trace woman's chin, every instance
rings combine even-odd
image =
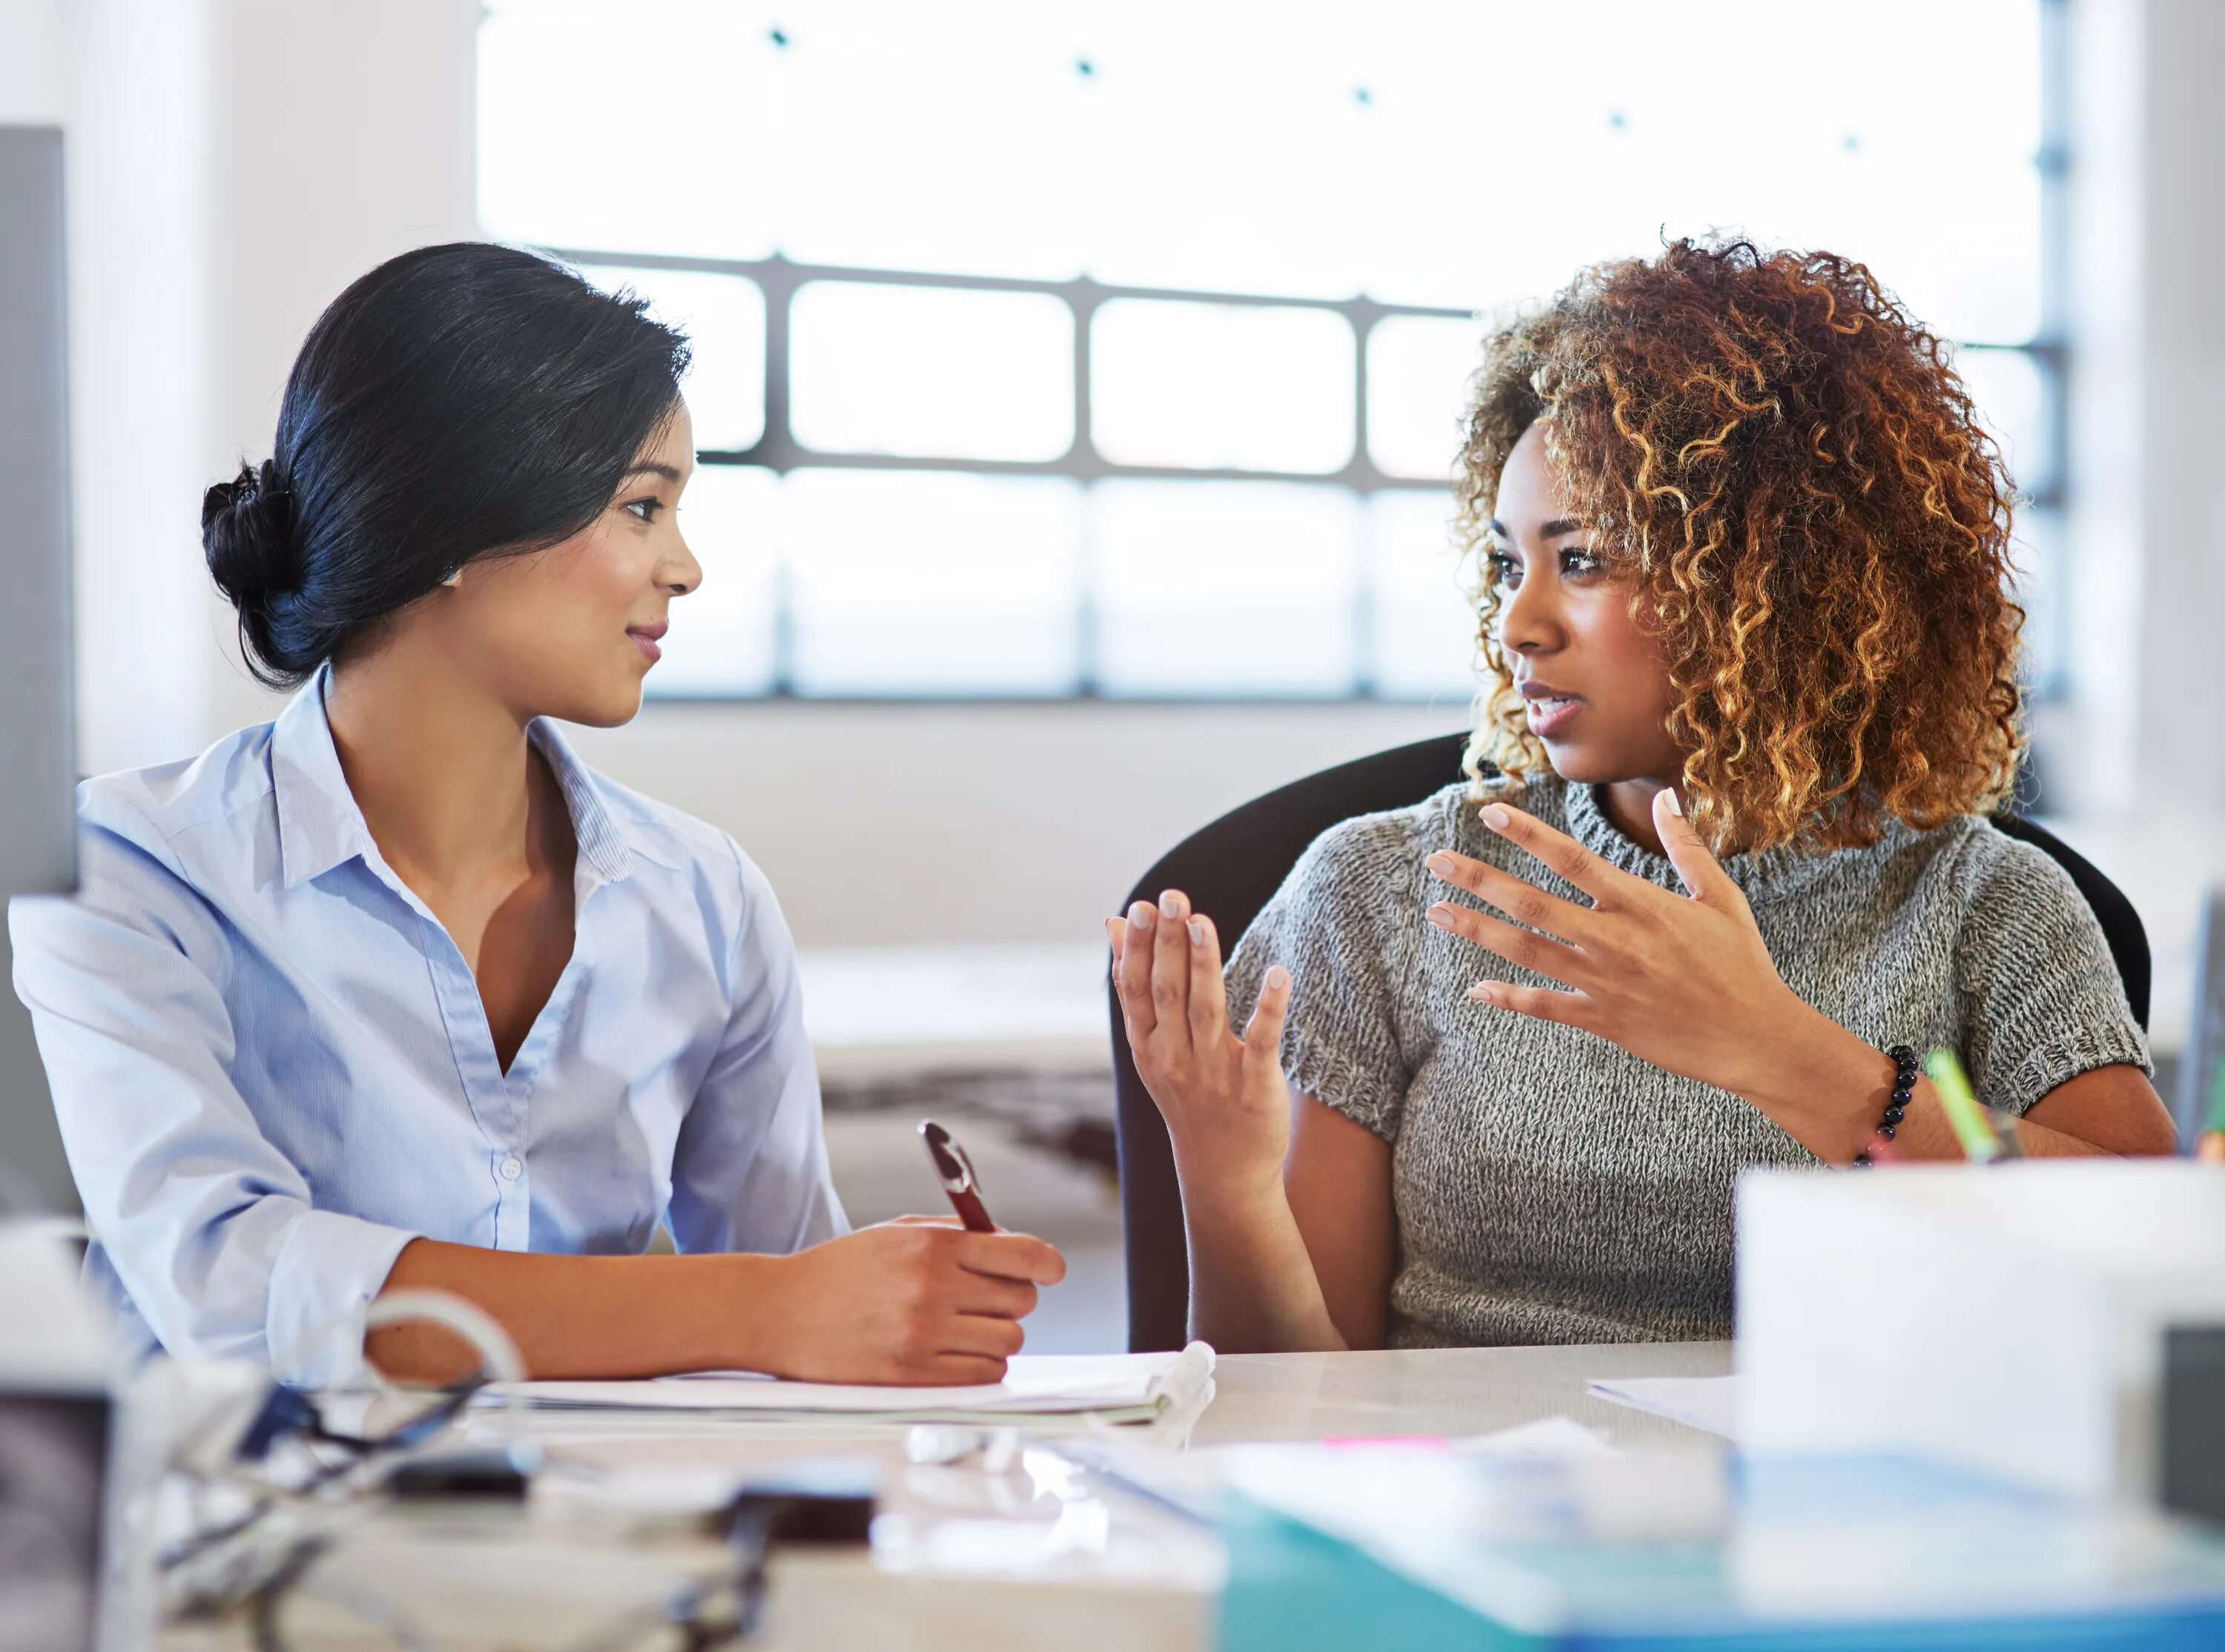
[[[631,693],[616,696],[603,709],[602,713],[589,725],[599,727],[617,727],[630,722],[639,714],[644,702],[644,694],[637,686]]]
[[[1607,753],[1580,744],[1547,742],[1544,748],[1554,773],[1566,783],[1589,785],[1609,785],[1641,777],[1654,770]]]
[[[644,700],[642,685],[638,680],[631,684],[616,684],[570,696],[561,706],[550,706],[542,713],[557,720],[586,727],[610,728],[623,725],[637,717]]]
[[[1599,784],[1626,777],[1613,771],[1614,766],[1581,744],[1548,741],[1543,743],[1550,764],[1556,776],[1571,784]]]

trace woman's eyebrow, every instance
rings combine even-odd
[[[1571,519],[1556,518],[1541,524],[1537,535],[1542,539],[1551,539],[1572,533],[1585,531],[1585,524]],[[1487,524],[1487,533],[1503,539],[1510,539],[1513,537],[1499,519],[1493,518]]]
[[[658,462],[644,462],[631,466],[621,480],[629,480],[637,475],[652,474],[675,483],[681,479],[681,472],[676,467]]]

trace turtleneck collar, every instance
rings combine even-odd
[[[1682,883],[1670,860],[1650,851],[1626,835],[1606,813],[1601,787],[1568,782],[1555,779],[1544,782],[1562,788],[1569,834],[1610,864],[1663,887],[1681,891]],[[1733,855],[1721,864],[1756,908],[1796,896],[1829,873],[1844,851],[1814,852],[1795,845],[1784,845],[1756,852]],[[1886,824],[1888,843],[1909,829],[1897,820]]]

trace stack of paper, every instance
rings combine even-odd
[[[1206,1343],[1193,1343],[1181,1352],[1093,1356],[1016,1356],[999,1383],[962,1387],[919,1387],[826,1384],[781,1380],[748,1373],[703,1373],[652,1381],[532,1382],[491,1386],[483,1396],[487,1403],[517,1403],[540,1409],[596,1413],[685,1413],[751,1421],[909,1425],[924,1423],[1038,1425],[1063,1419],[1094,1426],[1151,1422],[1186,1410],[1208,1396],[1214,1352]]]

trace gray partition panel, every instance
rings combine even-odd
[[[74,740],[71,685],[70,541],[61,135],[51,129],[0,128],[0,894],[67,891],[74,887]]]
[[[0,127],[0,903],[12,894],[68,892],[75,884],[69,510],[62,139],[53,129]],[[73,1194],[28,1017],[5,983],[9,949],[0,932],[0,1211],[26,1202],[67,1207]]]

